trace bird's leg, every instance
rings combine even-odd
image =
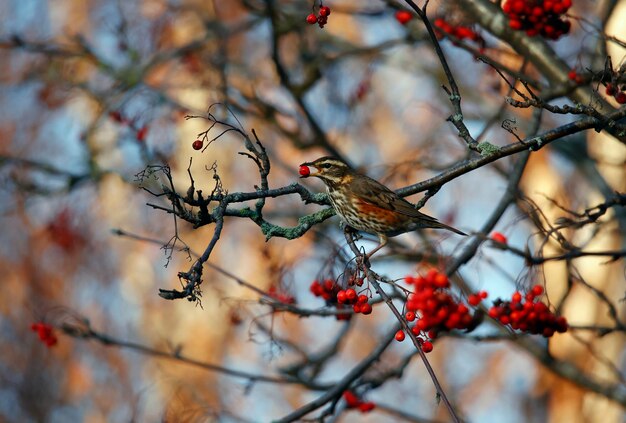
[[[379,237],[379,245],[367,254],[366,257],[369,260],[370,257],[376,252],[382,248],[388,243],[388,239],[386,235],[380,234]]]

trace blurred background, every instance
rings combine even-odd
[[[204,422],[265,422],[281,418],[314,400],[384,342],[397,323],[385,303],[377,303],[371,316],[357,315],[347,322],[328,316],[275,311],[253,287],[305,310],[333,310],[308,290],[313,280],[339,279],[351,257],[336,216],[325,221],[295,240],[269,239],[251,219],[229,218],[209,261],[232,275],[204,266],[201,302],[168,301],[158,296],[158,289],[181,289],[177,273],[188,269],[213,236],[214,224],[197,228],[171,215],[167,197],[152,195],[170,184],[163,172],[146,166],[169,166],[174,188],[184,196],[193,177],[196,188],[211,193],[215,168],[226,192],[253,192],[260,179],[255,163],[237,153],[244,150],[242,137],[230,132],[200,151],[191,145],[211,125],[206,113],[258,135],[271,160],[270,189],[300,182],[313,193],[325,190],[320,180],[298,180],[298,164],[338,153],[353,165],[391,187],[400,188],[434,177],[468,157],[467,146],[447,119],[453,112],[443,85],[449,85],[422,22],[415,16],[405,22],[397,13],[407,7],[402,1],[325,1],[332,11],[323,29],[304,20],[320,8],[314,1],[74,0],[1,1],[0,5],[0,272],[3,276],[0,300],[0,420],[10,422]],[[428,358],[460,416],[470,422],[624,422],[624,207],[611,206],[591,224],[566,226],[561,233],[576,251],[617,251],[614,257],[603,255],[554,260],[531,266],[519,255],[486,241],[455,277],[473,291],[487,290],[491,300],[540,283],[546,290],[545,303],[568,319],[570,330],[547,340],[539,336],[510,336],[488,318],[476,331],[439,338]],[[439,32],[440,42],[462,95],[464,121],[474,139],[501,146],[568,123],[578,117],[509,106],[504,97],[513,93],[494,67],[534,81],[538,93],[568,105],[572,80],[619,108],[595,77],[610,54],[614,69],[624,64],[626,1],[573,1],[570,33],[547,44],[575,75],[559,85],[540,73],[528,59],[480,25],[466,2],[430,2],[428,17],[469,28],[478,36],[461,39]],[[577,220],[590,208],[626,191],[626,147],[612,136],[590,130],[569,136],[531,154],[517,189],[519,196],[494,227],[518,250],[548,257],[564,254],[563,244],[545,235],[560,217]],[[393,342],[363,376],[382,383],[362,386],[358,393],[377,407],[368,413],[347,409],[342,401],[326,421],[451,421],[412,344]],[[450,180],[427,202],[424,212],[477,237],[489,238],[481,229],[504,195],[518,155],[509,156]],[[394,280],[444,266],[460,254],[471,240],[440,232],[403,234],[372,260],[374,270]],[[267,199],[263,217],[286,228],[325,206],[304,203],[297,194]],[[47,346],[30,327],[37,322],[53,327],[56,344]],[[300,369],[319,385],[281,381],[292,369]],[[376,238],[368,236],[357,243],[371,249]],[[249,375],[272,376],[277,381],[256,380]],[[83,330],[64,333],[63,325]],[[493,60],[493,68],[476,56]],[[325,407],[306,416],[319,417]],[[416,203],[423,193],[408,198]]]

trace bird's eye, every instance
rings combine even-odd
[[[319,165],[321,166],[319,167],[327,169],[331,167],[331,164],[327,163],[323,163]]]

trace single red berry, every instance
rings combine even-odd
[[[425,318],[421,318],[421,319],[417,321],[415,327],[419,329],[421,331],[427,331],[431,329],[431,325],[429,321]]]
[[[622,92],[624,91],[617,93],[615,96],[616,101],[620,104],[626,104],[626,92]]]
[[[405,334],[403,330],[398,330],[395,335],[395,337],[396,341],[400,342],[404,341],[405,337]]]
[[[516,291],[513,295],[512,294],[511,301],[514,303],[520,303],[522,299],[522,297],[521,293]]]
[[[360,412],[364,413],[372,411],[376,406],[375,403],[371,402],[366,402],[360,403],[358,407]]]
[[[329,292],[333,290],[334,286],[334,281],[330,279],[326,279],[323,286],[325,291]]]
[[[303,177],[308,177],[310,174],[310,169],[309,167],[305,165],[301,165],[299,168],[299,174]]]
[[[430,285],[434,284],[434,283],[436,276],[440,273],[435,269],[429,269],[425,277],[426,283],[430,284]]]
[[[440,288],[446,288],[450,286],[450,284],[447,275],[443,273],[438,273],[434,279],[434,285]]]
[[[365,315],[368,315],[372,313],[373,309],[371,305],[372,304],[366,303],[360,305],[360,312]]]
[[[341,290],[337,293],[336,298],[338,303],[341,304],[345,303],[347,299],[347,296],[345,291],[343,290]]]
[[[352,302],[356,300],[357,298],[357,294],[355,290],[351,288],[350,288],[346,290],[345,289],[346,297],[346,298],[348,302]]]
[[[614,96],[618,92],[616,86],[610,83],[609,82],[606,86],[605,93],[610,96]]]
[[[544,288],[540,285],[534,285],[531,290],[534,296],[539,296],[544,292]]]
[[[491,235],[491,239],[496,242],[503,243],[501,244],[506,244],[507,242],[507,237],[501,233],[499,232],[493,232]]]
[[[358,303],[363,304],[368,302],[368,298],[367,295],[362,294],[358,296],[357,301]]]
[[[511,1],[511,12],[512,12],[519,15],[520,13],[521,15],[524,10],[525,6],[523,1],[517,0],[515,1]]]
[[[472,306],[476,306],[480,304],[481,300],[480,296],[475,294],[470,294],[468,297],[468,303]]]
[[[141,128],[137,130],[136,135],[136,139],[141,142],[144,141],[147,135],[148,131],[148,127],[146,126],[142,126]]]
[[[478,292],[478,296],[482,299],[486,299],[488,297],[488,293],[487,292],[483,290]]]
[[[348,408],[353,408],[358,406],[361,402],[361,401],[352,391],[346,390],[348,391],[344,391],[343,396],[344,399]]]
[[[110,112],[109,113],[109,117],[113,120],[119,123],[121,123],[125,120],[122,115],[119,111],[112,111]]]
[[[402,10],[397,10],[395,14],[395,18],[400,24],[405,25],[410,21],[412,20],[413,16],[410,11]]]
[[[320,7],[319,12],[320,15],[326,17],[330,15],[331,11],[330,7],[325,6],[321,6],[323,7]]]
[[[406,312],[405,317],[408,322],[411,322],[415,320],[416,316],[415,312],[411,311],[407,311],[409,312]]]
[[[509,21],[509,27],[512,29],[517,30],[521,30],[523,26],[522,22],[520,20],[511,18]]]
[[[432,351],[433,349],[433,344],[429,341],[425,341],[422,345],[422,350],[426,353],[428,353]]]
[[[575,69],[573,69],[568,72],[568,78],[571,80],[575,81],[578,75]]]
[[[461,39],[468,38],[472,38],[475,33],[474,32],[471,28],[461,26],[457,28],[456,27],[455,35],[456,37]]]
[[[203,141],[199,140],[195,140],[192,144],[192,148],[195,150],[199,150],[203,148]]]
[[[363,305],[357,303],[353,305],[353,309],[354,313],[361,313]]]
[[[307,23],[312,25],[316,23],[317,23],[317,17],[315,14],[311,13],[306,17],[306,21]]]
[[[443,28],[446,24],[445,20],[442,18],[436,18],[433,23],[434,25],[435,26],[439,28]]]
[[[533,37],[539,34],[539,30],[536,28],[530,28],[525,30],[526,34],[526,35],[530,37]]]

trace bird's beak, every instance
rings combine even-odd
[[[309,168],[309,173],[307,174],[301,174],[300,178],[306,178],[311,176],[315,176],[319,174],[319,168],[316,166],[311,162],[305,162],[300,165],[301,168],[305,167]]]

